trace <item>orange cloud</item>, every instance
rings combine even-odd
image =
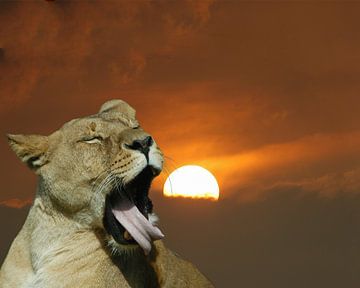
[[[110,86],[118,89],[139,79],[147,66],[147,59],[155,56],[167,56],[180,44],[188,42],[193,36],[197,29],[206,23],[210,16],[209,8],[213,1],[202,1],[196,4],[191,1],[167,3],[163,2],[125,1],[99,3],[77,2],[71,3],[58,1],[53,3],[39,2],[30,2],[21,4],[15,3],[9,3],[7,8],[9,13],[3,13],[0,18],[0,25],[8,28],[0,32],[0,73],[8,76],[0,78],[0,105],[2,109],[7,109],[28,101],[39,93],[45,82],[57,81],[62,80],[72,85],[81,91],[91,88],[95,90]],[[153,16],[150,21],[145,15]],[[186,16],[187,21],[182,20]]]
[[[286,5],[279,10],[273,4],[264,9],[257,9],[255,5],[207,1],[135,2],[108,2],[97,5],[85,2],[59,2],[52,3],[8,3],[0,20],[1,25],[8,28],[0,31],[0,73],[7,76],[0,79],[1,133],[49,133],[70,119],[96,112],[100,105],[110,98],[122,98],[135,107],[143,127],[152,134],[167,156],[173,159],[168,161],[168,170],[185,163],[203,164],[218,176],[225,197],[259,199],[272,189],[295,188],[331,195],[341,190],[356,191],[358,156],[360,120],[358,90],[356,58],[360,43],[355,36],[358,19],[354,16],[344,19],[341,10],[328,6],[325,12],[323,6],[314,6],[306,24],[301,13]],[[0,170],[4,180],[19,174],[23,181],[3,181],[4,188],[0,199],[15,197],[27,199],[32,190],[26,188],[35,186],[35,179],[18,164],[4,142],[0,142],[0,150],[4,151]],[[289,39],[290,31],[297,31],[296,35]],[[318,13],[323,13],[327,17],[318,18]],[[328,31],[336,31],[332,37]]]
[[[180,156],[182,152],[177,153],[176,159],[182,159],[175,164],[169,163],[170,173],[177,166],[181,166],[185,164],[199,164],[213,172],[220,183],[221,197],[234,197],[243,201],[256,200],[265,196],[269,192],[275,189],[300,189],[317,193],[327,196],[331,196],[340,193],[360,193],[359,165],[360,161],[360,130],[348,133],[334,134],[318,134],[304,137],[297,140],[282,143],[267,145],[257,149],[247,151],[232,155],[221,156],[221,150],[218,155],[207,158],[197,158],[195,152],[187,154],[185,158]],[[192,143],[182,149],[191,150]]]
[[[5,206],[12,208],[19,208],[19,209],[32,204],[33,200],[31,199],[25,199],[11,198],[13,199],[9,199],[1,201],[0,200],[0,205]]]

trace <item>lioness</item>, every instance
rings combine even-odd
[[[213,287],[207,279],[191,264],[181,259],[166,248],[160,239],[164,236],[155,223],[156,217],[153,213],[153,206],[148,193],[152,179],[161,172],[163,164],[162,153],[151,136],[141,129],[135,117],[135,110],[122,100],[112,100],[103,104],[98,114],[73,120],[67,123],[60,129],[49,136],[29,135],[7,135],[11,147],[22,161],[26,163],[38,176],[39,180],[35,199],[25,223],[23,227],[12,244],[0,272],[0,287],[37,287],[166,287]]]

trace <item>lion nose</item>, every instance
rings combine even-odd
[[[137,150],[141,152],[147,156],[149,151],[150,146],[153,144],[153,140],[151,136],[147,136],[147,137],[141,140],[140,139],[134,140],[132,144],[131,145],[127,145],[128,148],[133,150]]]

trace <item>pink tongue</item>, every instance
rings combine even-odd
[[[121,203],[117,204],[117,206],[112,208],[112,211],[115,217],[124,227],[130,234],[134,239],[143,249],[146,255],[150,252],[151,248],[151,241],[154,240],[162,239],[164,236],[160,230],[160,229],[150,223],[138,209],[130,200],[126,199],[122,199]]]

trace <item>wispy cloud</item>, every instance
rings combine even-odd
[[[333,196],[339,193],[360,193],[359,165],[360,161],[360,131],[355,131],[350,133],[334,134],[318,134],[301,138],[290,142],[268,145],[261,148],[229,156],[210,158],[199,162],[216,174],[222,187],[223,197],[233,197],[243,200],[255,200],[260,199],[275,189],[298,188],[304,191],[316,193],[326,196]]]
[[[0,205],[12,208],[22,208],[26,206],[31,205],[33,201],[32,199],[25,199],[11,198],[13,199],[9,199],[1,201],[0,200]]]

